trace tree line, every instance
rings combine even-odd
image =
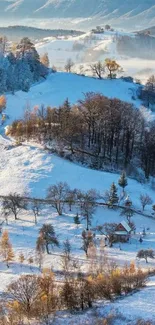
[[[133,37],[124,35],[122,36],[117,37],[117,49],[120,55],[121,54],[126,55],[128,56],[138,58],[136,57],[147,59],[154,59],[155,42],[155,38],[146,33],[138,33]]]
[[[145,110],[137,109],[134,105],[115,98],[111,99],[97,93],[87,93],[82,101],[80,99],[76,105],[71,105],[67,99],[63,105],[58,108],[46,107],[35,107],[31,110],[30,108],[25,111],[25,115],[23,119],[14,121],[12,125],[8,130],[8,134],[22,141],[31,138],[50,146],[52,149],[52,143],[56,144],[53,149],[62,156],[66,156],[69,160],[75,160],[88,165],[93,168],[98,169],[106,169],[111,168],[120,169],[126,169],[128,173],[132,173],[140,168],[144,171],[146,178],[155,174],[155,121],[148,122],[145,117]]]
[[[0,325],[15,325],[31,323],[32,319],[49,325],[57,310],[62,310],[79,311],[87,308],[91,308],[96,300],[113,300],[116,296],[125,295],[134,290],[143,287],[145,284],[148,273],[136,268],[134,262],[121,268],[114,264],[109,262],[108,258],[101,251],[101,258],[98,263],[94,265],[94,258],[92,253],[91,260],[91,268],[88,274],[83,274],[78,266],[73,263],[70,252],[64,247],[64,255],[62,259],[62,265],[64,273],[64,277],[62,281],[57,281],[54,273],[49,269],[44,269],[40,275],[21,275],[18,280],[13,281],[8,287],[4,295],[1,300],[0,309]]]

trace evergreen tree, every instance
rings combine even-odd
[[[119,199],[118,198],[117,192],[117,188],[115,184],[113,183],[115,182],[113,182],[110,189],[109,198],[109,205],[113,207],[113,205],[116,205],[117,204]]]
[[[74,223],[78,226],[80,223],[80,221],[78,213],[77,213],[75,217],[74,218]]]
[[[1,254],[3,258],[7,265],[8,268],[9,266],[9,262],[13,261],[14,257],[14,253],[12,247],[12,246],[9,239],[8,231],[4,231],[1,238],[0,246]]]
[[[121,215],[126,217],[127,220],[129,224],[131,223],[131,219],[134,215],[135,213],[132,209],[131,207],[126,207],[126,208],[122,210]]]
[[[43,225],[39,232],[39,236],[37,240],[36,250],[44,252],[46,248],[47,255],[48,254],[50,254],[49,247],[50,246],[59,246],[59,242],[55,233],[54,227],[52,225],[48,224],[43,224]]]
[[[23,263],[25,260],[25,258],[22,252],[21,252],[19,256],[19,261],[21,265],[22,268]]]
[[[123,171],[118,181],[119,186],[123,188],[123,192],[124,194],[124,190],[125,188],[128,184],[126,176],[126,173]]]

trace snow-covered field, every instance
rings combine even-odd
[[[84,190],[94,188],[102,193],[108,189],[113,181],[117,184],[119,176],[118,174],[109,173],[92,170],[70,162],[44,151],[42,147],[32,143],[25,143],[21,146],[17,147],[12,147],[12,140],[8,139],[4,136],[4,127],[1,125],[0,148],[1,152],[0,157],[0,194],[4,195],[12,192],[16,192],[22,194],[26,192],[33,197],[45,197],[48,186],[56,183],[60,181],[65,181],[69,184],[71,188],[78,188]],[[51,267],[56,271],[61,269],[60,257],[62,250],[62,244],[65,239],[69,238],[72,248],[72,253],[74,257],[80,259],[81,263],[86,261],[85,255],[81,247],[81,239],[80,234],[85,225],[83,220],[78,229],[73,218],[78,211],[75,207],[71,213],[66,206],[63,216],[59,217],[53,208],[45,206],[42,210],[38,219],[38,224],[34,225],[34,218],[31,211],[22,212],[19,217],[21,218],[15,222],[13,216],[9,220],[9,225],[4,225],[4,228],[8,230],[15,254],[15,260],[8,269],[2,261],[0,263],[0,292],[2,292],[11,281],[23,273],[35,273],[39,272],[38,267],[35,261],[35,246],[39,228],[44,223],[51,223],[55,228],[56,233],[60,242],[60,248],[55,249],[53,255],[45,256],[44,263],[44,267]],[[132,92],[130,88],[136,89],[136,85],[124,82],[121,80],[102,80],[63,73],[57,73],[49,76],[47,80],[32,87],[28,93],[18,92],[15,95],[7,94],[7,107],[6,112],[10,118],[7,122],[9,124],[15,119],[23,117],[24,109],[28,106],[32,107],[40,104],[55,106],[61,105],[67,97],[71,103],[76,103],[78,99],[82,98],[84,93],[89,91],[100,92],[109,97],[116,97],[133,103],[140,108],[140,101],[135,101],[131,100]],[[122,265],[125,263],[133,260],[144,267],[154,267],[155,263],[153,259],[147,266],[143,261],[140,262],[136,260],[137,251],[141,248],[151,248],[155,249],[155,220],[139,215],[135,215],[134,219],[136,226],[136,233],[128,244],[117,244],[112,248],[105,248],[109,258]],[[140,194],[147,193],[150,195],[154,203],[154,192],[151,188],[150,183],[143,185],[134,180],[130,179],[128,181],[127,192],[130,196],[136,209],[141,209],[139,198]],[[131,301],[130,305],[130,310],[135,308],[135,317],[141,316],[141,308],[147,304],[152,318],[154,317],[154,312],[152,306],[151,298],[155,293],[154,286],[145,288],[139,295],[139,307],[136,312],[136,294],[132,301],[128,298],[126,305]],[[93,226],[107,222],[119,222],[123,220],[119,210],[113,210],[101,207],[96,209],[92,223]],[[19,255],[22,251],[25,256],[25,261],[22,268],[18,260]],[[146,236],[141,245],[139,242],[139,237],[145,227],[146,231]],[[114,305],[123,313],[123,301],[118,302]],[[34,263],[30,266],[27,260],[31,255],[34,259]],[[147,296],[151,295],[149,300],[145,299],[143,292],[147,292]],[[65,324],[70,324],[70,317],[65,319]],[[107,311],[114,306],[110,304],[106,305]],[[74,321],[71,319],[72,324],[78,324],[75,316]],[[149,215],[151,212],[151,207],[145,210]],[[64,324],[64,317],[62,322],[57,320],[57,324]],[[85,324],[82,318],[81,324]]]
[[[124,101],[130,102],[139,107],[141,103],[139,100],[133,101],[132,96],[136,91],[138,86],[135,84],[125,82],[119,79],[114,80],[110,80],[106,79],[101,80],[94,78],[85,77],[74,74],[64,73],[57,73],[49,75],[46,81],[33,86],[28,93],[20,91],[16,92],[15,95],[7,94],[7,106],[6,113],[10,116],[9,123],[13,120],[23,117],[24,111],[27,107],[33,108],[35,106],[39,105],[44,104],[44,106],[58,106],[62,104],[67,98],[72,104],[76,102],[84,97],[84,93],[91,92],[98,92],[110,98],[118,98]]]
[[[45,39],[41,42],[36,45],[38,51],[41,55],[47,52],[49,56],[51,66],[56,66],[59,70],[64,69],[64,67],[68,58],[71,58],[75,64],[72,70],[79,73],[81,64],[83,67],[83,72],[87,75],[91,75],[90,64],[99,60],[104,61],[108,57],[117,60],[124,70],[123,75],[130,75],[141,80],[145,83],[149,76],[155,72],[155,61],[151,60],[147,60],[136,58],[135,59],[125,56],[121,55],[117,52],[116,39],[122,35],[126,35],[134,38],[134,34],[125,32],[115,31],[113,32],[107,31],[103,34],[92,34],[89,32],[81,36],[75,37],[70,37],[67,39],[57,39],[51,38]],[[77,46],[81,46],[81,48],[77,50]]]

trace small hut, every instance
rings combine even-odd
[[[114,234],[115,241],[120,242],[125,242],[129,241],[129,239],[131,235],[132,230],[128,223],[125,221],[123,221],[117,225]]]

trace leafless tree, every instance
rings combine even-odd
[[[144,250],[140,250],[137,254],[137,258],[141,259],[145,259],[146,263],[148,263],[148,258],[153,259],[155,258],[155,255],[153,250],[151,249],[148,249]]]
[[[74,63],[70,57],[67,61],[65,66],[65,70],[69,73],[71,72],[72,68],[74,65]]]
[[[8,288],[8,294],[9,298],[13,301],[15,301],[18,303],[23,314],[29,319],[33,313],[33,309],[36,301],[38,300],[40,293],[40,289],[38,285],[38,277],[33,275],[34,276],[29,275],[25,275],[23,276],[22,276],[16,281],[10,284]]]
[[[114,240],[114,235],[116,228],[117,224],[113,223],[105,223],[105,224],[98,226],[97,229],[100,233],[105,235],[109,241],[110,248],[111,247],[112,247]]]
[[[59,183],[55,185],[50,186],[48,189],[47,199],[51,200],[51,205],[55,208],[59,215],[62,215],[64,205],[67,200],[70,189],[67,183],[59,182],[61,183]]]
[[[104,75],[105,70],[104,63],[103,65],[100,61],[96,63],[90,65],[90,67],[93,73],[93,75],[95,75],[100,79],[102,79],[103,73]]]
[[[153,202],[149,195],[147,194],[141,194],[140,197],[140,199],[143,210],[144,212],[144,210],[147,205],[151,205]]]
[[[25,210],[27,209],[27,205],[25,201],[19,194],[15,193],[10,193],[7,197],[3,199],[3,204],[2,202],[3,208],[4,213],[7,213],[7,216],[12,213],[14,214],[15,220],[19,219],[17,217],[20,211],[24,209]]]
[[[82,239],[83,243],[82,248],[84,251],[86,255],[87,257],[88,255],[88,249],[91,244],[94,244],[94,240],[95,236],[90,230],[86,231],[84,230],[82,233]]]
[[[41,203],[35,200],[34,199],[31,205],[31,209],[34,215],[35,220],[35,224],[37,224],[37,218],[39,215],[41,208]]]
[[[94,190],[92,189],[86,192],[81,192],[81,214],[84,220],[85,218],[86,222],[86,229],[89,230],[89,226],[91,225],[91,220],[95,211],[96,207],[96,201],[98,197],[97,192]]]

